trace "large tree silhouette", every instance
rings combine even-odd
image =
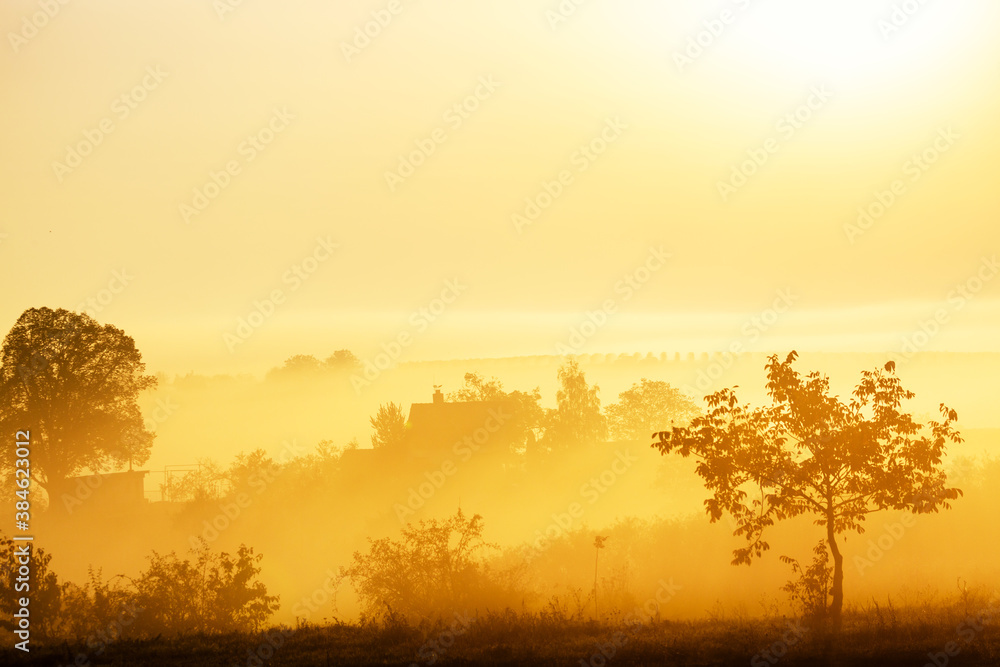
[[[902,402],[915,394],[902,388],[892,361],[882,369],[864,372],[848,403],[829,395],[829,379],[815,371],[803,377],[791,367],[797,353],[791,352],[783,363],[773,355],[766,366],[771,406],[753,409],[738,403],[733,389],[725,389],[706,397],[708,412],[687,426],[654,434],[654,446],[665,454],[672,451],[699,459],[697,471],[713,496],[704,502],[713,523],[728,511],[736,520],[735,534],[745,536],[749,545],[734,551],[733,565],[747,564],[770,548],[763,535],[775,522],[804,514],[816,514],[816,524],[825,527],[825,539],[834,563],[829,618],[834,629],[839,629],[843,598],[843,558],[838,545],[838,535],[851,531],[863,534],[866,515],[885,509],[908,510],[914,513],[936,512],[961,495],[960,489],[948,488],[941,464],[946,442],[962,442],[955,427],[956,412],[940,405],[943,420],[919,424],[900,410]]]
[[[157,384],[154,377],[143,374],[145,367],[132,338],[112,325],[101,325],[89,316],[61,309],[31,308],[23,313],[4,339],[0,355],[0,432],[10,439],[17,430],[31,430],[31,472],[34,480],[52,494],[64,479],[87,469],[95,472],[127,463],[142,464],[148,459],[154,435],[145,429],[137,400],[140,392]],[[0,465],[13,470],[14,448],[0,446]]]

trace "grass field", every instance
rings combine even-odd
[[[64,642],[34,647],[30,654],[6,648],[0,662],[11,665],[177,665],[204,666],[227,665],[554,665],[603,667],[607,665],[746,665],[757,667],[772,665],[837,665],[894,666],[1000,665],[1000,634],[991,609],[898,610],[875,606],[847,613],[842,633],[836,637],[792,619],[742,620],[736,619],[690,622],[662,621],[628,627],[621,622],[572,621],[510,612],[485,614],[415,627],[401,623],[271,628],[268,632],[252,634],[203,635],[112,642],[100,654],[83,643]]]

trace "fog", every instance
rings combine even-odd
[[[371,540],[400,539],[403,528],[431,520],[481,516],[484,541],[492,545],[479,553],[496,584],[473,599],[477,609],[552,610],[594,615],[595,557],[600,613],[626,613],[660,596],[655,613],[664,618],[749,617],[791,607],[782,586],[794,577],[781,555],[806,563],[824,533],[807,515],[779,523],[767,532],[771,549],[749,566],[732,566],[733,550],[746,544],[728,515],[711,524],[703,503],[709,495],[691,460],[652,449],[651,431],[640,439],[613,438],[591,443],[539,439],[552,450],[535,458],[528,447],[494,439],[489,422],[426,452],[372,448],[370,419],[383,404],[396,403],[409,416],[411,404],[433,404],[436,386],[446,407],[471,373],[501,381],[504,392],[540,390],[542,409],[555,409],[562,357],[532,357],[411,363],[388,369],[356,390],[363,367],[272,370],[267,376],[160,376],[158,386],[140,397],[146,426],[156,432],[141,505],[116,505],[81,482],[36,521],[60,578],[84,583],[91,568],[138,578],[151,552],[184,554],[204,540],[211,550],[233,553],[244,543],[261,555],[260,579],[281,602],[272,622],[290,623],[357,620],[363,609],[349,579],[338,576],[357,552],[367,555]],[[951,447],[942,464],[952,484],[965,492],[948,511],[919,515],[889,509],[867,516],[865,535],[847,533],[843,540],[846,605],[862,606],[886,599],[920,604],[954,594],[957,586],[995,586],[1000,570],[992,548],[1000,542],[1000,528],[994,520],[1000,486],[1000,430],[982,385],[1000,366],[1000,354],[923,354],[899,362],[898,376],[917,396],[904,407],[926,422],[942,401],[958,411],[964,443]],[[764,356],[649,355],[584,355],[577,360],[588,385],[597,385],[603,410],[639,380],[667,381],[704,408],[703,395],[734,385],[741,400],[757,405],[765,401]],[[805,354],[796,366],[829,373],[834,392],[848,396],[861,371],[885,363],[885,356]],[[609,538],[596,554],[595,536]]]

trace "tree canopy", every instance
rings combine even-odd
[[[798,355],[792,351],[783,362],[772,355],[766,367],[771,406],[753,409],[738,402],[734,389],[725,389],[706,397],[708,412],[687,426],[653,434],[660,453],[674,452],[699,459],[697,471],[713,495],[704,503],[713,523],[728,511],[736,520],[735,534],[746,537],[748,545],[735,551],[733,564],[746,564],[769,549],[764,532],[778,521],[806,514],[815,514],[817,524],[826,528],[825,538],[834,562],[829,616],[837,628],[843,603],[843,559],[836,536],[848,532],[863,533],[867,515],[885,509],[906,510],[916,513],[937,512],[962,494],[959,489],[949,487],[941,466],[946,444],[962,442],[955,425],[957,414],[941,403],[942,420],[920,424],[901,410],[902,402],[915,396],[901,386],[892,361],[876,371],[864,371],[849,402],[830,395],[829,379],[815,371],[803,376],[791,367]]]
[[[588,385],[584,374],[575,359],[569,359],[558,369],[559,388],[556,395],[557,409],[546,411],[544,441],[550,449],[556,450],[569,448],[574,445],[592,445],[607,438],[607,421],[601,410],[599,388],[596,384],[592,386]]]
[[[606,406],[605,412],[611,437],[624,440],[637,440],[646,438],[647,434],[669,423],[680,425],[686,424],[699,413],[699,408],[688,396],[678,389],[663,381],[652,381],[642,377],[641,383],[636,383],[629,389],[619,394],[619,401]]]
[[[401,444],[405,435],[405,428],[406,419],[401,405],[391,403],[381,405],[376,415],[370,418],[370,422],[375,432],[371,436],[372,448],[392,447]]]
[[[544,414],[540,404],[541,396],[539,387],[529,392],[517,390],[505,392],[502,383],[495,377],[487,381],[480,373],[465,373],[463,387],[448,395],[448,400],[471,402],[494,401],[506,402],[512,404],[513,418],[508,427],[515,449],[526,446],[528,441],[534,437],[534,431],[542,425]]]
[[[31,308],[22,314],[4,339],[0,355],[0,423],[5,433],[30,429],[32,448],[32,475],[34,480],[49,491],[63,479],[88,469],[97,472],[129,463],[141,464],[148,460],[154,435],[145,428],[137,401],[140,392],[155,386],[156,378],[144,374],[145,366],[132,338],[113,325],[102,325],[87,315],[61,309]],[[12,468],[13,448],[0,448],[0,464]]]

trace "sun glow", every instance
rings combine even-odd
[[[964,12],[950,6],[945,11],[924,0],[889,4],[859,0],[847,0],[835,3],[803,3],[786,0],[763,3],[758,7],[749,7],[733,34],[732,48],[752,61],[758,59],[772,66],[775,71],[801,71],[834,79],[850,78],[853,82],[884,73],[886,67],[899,68],[900,77],[918,72],[932,62],[946,58],[960,46],[962,39],[976,28],[975,17],[967,5]]]
[[[997,10],[988,2],[946,3],[929,0],[842,0],[838,2],[803,2],[799,0],[731,0],[686,10],[660,3],[638,0],[630,5],[635,21],[629,32],[634,41],[662,51],[666,44],[670,61],[685,76],[696,74],[698,70],[719,68],[745,73],[749,70],[792,80],[810,79],[853,84],[878,81],[888,75],[906,79],[922,79],[923,72],[950,63],[972,36],[988,24],[986,14]]]

